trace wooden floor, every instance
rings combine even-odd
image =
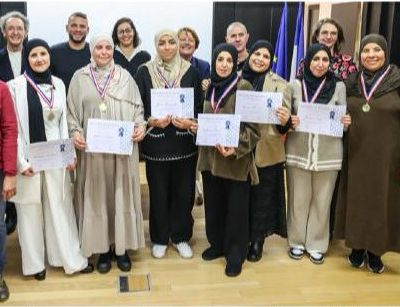
[[[133,261],[133,268],[130,274],[137,275],[150,274],[151,290],[144,292],[117,293],[117,276],[126,274],[119,271],[114,261],[112,270],[104,275],[97,272],[88,275],[78,274],[66,276],[61,268],[47,268],[47,280],[39,282],[29,277],[22,277],[20,250],[16,234],[8,237],[7,248],[7,263],[5,275],[11,294],[8,305],[185,305],[368,305],[400,305],[400,254],[388,253],[383,257],[386,269],[381,275],[371,273],[365,269],[355,269],[350,267],[345,257],[349,251],[341,242],[333,241],[323,265],[312,264],[306,256],[300,261],[291,260],[287,255],[286,241],[276,236],[267,239],[262,260],[257,263],[245,262],[242,273],[239,277],[229,278],[224,275],[225,262],[223,258],[208,262],[201,260],[201,253],[208,245],[205,237],[203,207],[196,206],[193,211],[195,218],[194,235],[191,243],[194,251],[194,259],[182,260],[172,246],[168,248],[166,257],[160,260],[152,258],[149,249],[148,226],[146,222],[146,232],[147,248],[130,254]]]

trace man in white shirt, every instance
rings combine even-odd
[[[7,82],[8,81],[20,75],[25,69],[25,61],[23,55],[23,43],[28,34],[29,26],[29,21],[23,14],[17,11],[12,11],[2,16],[0,20],[0,26],[7,45],[0,52],[0,80]]]

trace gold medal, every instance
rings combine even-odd
[[[366,104],[363,104],[362,108],[363,112],[369,112],[370,111],[370,107],[368,103],[364,103]]]
[[[48,119],[48,120],[52,121],[55,117],[54,113],[52,112],[54,111],[50,111],[47,117]]]
[[[99,108],[102,113],[106,112],[107,108],[106,104],[105,103],[101,103],[99,106]]]

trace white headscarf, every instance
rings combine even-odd
[[[92,37],[89,44],[90,52],[92,56],[93,52],[93,51],[95,47],[98,43],[102,41],[106,41],[112,46],[112,50],[114,50],[114,43],[112,38],[110,34],[101,33]],[[91,58],[91,62],[93,67],[97,69],[109,71],[114,65],[114,61],[112,58],[109,64],[104,67],[99,68],[92,57]]]
[[[160,72],[167,80],[170,85],[175,81],[175,87],[180,87],[180,82],[182,77],[191,66],[190,62],[187,61],[181,58],[179,54],[178,48],[176,54],[170,61],[166,62],[157,53],[153,61],[148,62],[145,64],[148,68],[152,81],[154,88],[165,88],[165,83],[159,76],[158,72]],[[173,38],[178,46],[178,36],[176,32],[172,30],[168,29],[163,29],[156,34],[154,40],[156,51],[161,37],[167,35]]]

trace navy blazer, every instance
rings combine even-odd
[[[192,66],[197,69],[200,75],[200,78],[201,80],[210,78],[210,64],[207,62],[198,58],[194,57],[192,57],[191,62],[190,60]]]
[[[7,48],[6,47],[0,50],[0,80],[6,82],[15,78],[15,77],[12,70]],[[21,75],[25,70],[26,66],[26,62],[22,51],[21,68]]]

